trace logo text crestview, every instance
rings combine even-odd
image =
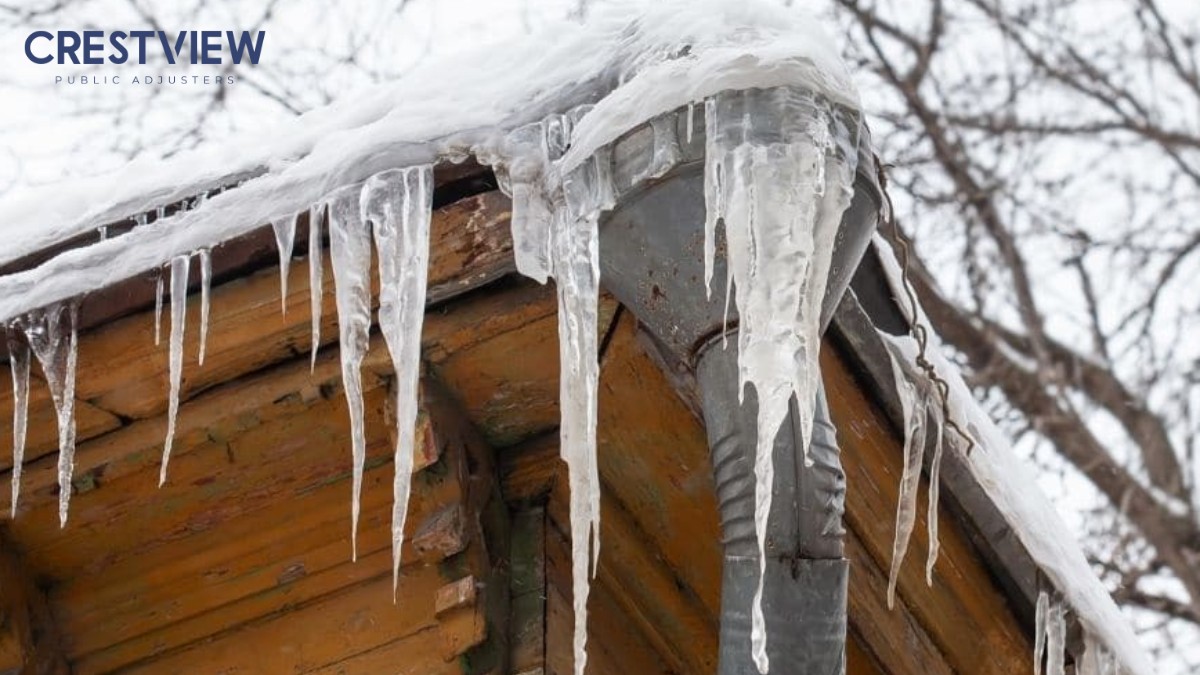
[[[79,84],[234,84],[235,76],[229,73],[228,64],[240,65],[245,62],[255,66],[259,63],[266,31],[234,31],[200,30],[180,31],[172,37],[167,31],[136,30],[132,31],[72,30],[49,31],[39,30],[29,34],[24,44],[26,57],[34,64],[83,65],[87,66],[136,64],[141,65],[162,60],[169,66],[227,66],[218,73],[205,75],[192,73],[182,74],[135,72],[129,80],[127,74],[105,74],[55,75],[55,83]]]

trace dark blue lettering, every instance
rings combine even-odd
[[[146,49],[145,45],[146,39],[154,36],[156,34],[152,31],[131,31],[129,36],[138,40],[138,63],[142,65],[146,64]]]
[[[124,31],[115,31],[109,35],[109,41],[112,46],[120,55],[110,55],[107,57],[110,62],[116,64],[124,64],[128,59],[128,51],[123,42],[127,35]]]
[[[44,38],[53,41],[54,35],[46,31],[34,31],[28,37],[25,43],[25,52],[28,58],[33,62],[39,64],[45,64],[53,61],[53,55],[48,55],[44,57],[38,57],[33,54],[32,48],[32,44],[35,39]]]
[[[58,40],[57,61],[59,65],[65,63],[65,57],[69,55],[72,62],[76,65],[80,64],[77,52],[81,43],[79,34],[73,31],[58,31]]]
[[[83,33],[83,63],[87,65],[100,65],[104,63],[104,59],[102,55],[104,31],[98,30],[85,30]]]
[[[221,53],[222,47],[220,41],[221,31],[201,31],[202,40],[201,63],[207,65],[218,65],[222,63]]]
[[[243,52],[248,52],[251,64],[256,65],[258,64],[264,37],[266,31],[258,31],[255,36],[255,40],[251,44],[251,38],[248,31],[243,31],[238,39],[235,42],[235,35],[233,31],[226,31],[227,38],[229,45],[232,60],[234,64],[240,64],[243,57]]]

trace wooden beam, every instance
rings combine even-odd
[[[613,597],[632,623],[675,672],[700,673],[715,672],[717,661],[717,625],[698,600],[677,577],[674,569],[664,564],[661,552],[612,495],[611,488],[605,483],[602,491],[600,525],[600,570]],[[558,484],[564,487],[553,492],[548,507],[549,520],[566,538],[570,535],[569,498],[565,476]]]
[[[61,648],[61,636],[43,591],[36,582],[31,572],[15,549],[6,532],[0,528],[0,670],[9,671],[23,675],[67,675],[71,672]]]
[[[518,446],[505,450],[500,457],[499,467],[502,488],[505,500],[512,504],[543,501],[553,489],[560,474],[559,435],[556,430],[537,437]]]
[[[512,513],[510,555],[511,559],[509,636],[510,652],[510,671],[515,674],[535,672],[546,666],[546,543],[546,516],[543,508],[535,506]]]
[[[592,584],[588,607],[588,675],[646,675],[691,672],[672,669],[636,626],[632,619],[615,599],[609,583],[609,575],[603,571]],[[555,527],[548,527],[546,540],[547,562],[547,592],[546,675],[572,675],[574,662],[573,647],[574,616],[572,602],[571,563],[569,542]],[[699,673],[713,671],[693,671]]]

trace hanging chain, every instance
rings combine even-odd
[[[901,269],[901,284],[909,305],[910,313],[910,333],[919,346],[915,362],[933,385],[939,396],[944,422],[967,443],[965,452],[968,456],[976,445],[974,438],[962,428],[951,416],[949,383],[938,374],[934,365],[928,358],[928,348],[929,336],[926,326],[919,320],[919,304],[909,276],[911,265],[910,251],[911,245],[901,230],[895,219],[893,204],[888,189],[888,183],[886,171],[878,156],[875,156],[877,178],[886,207],[881,214],[884,234],[899,253]]]

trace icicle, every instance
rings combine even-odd
[[[889,608],[894,607],[895,593],[900,569],[907,550],[909,540],[915,523],[918,489],[924,458],[927,425],[928,401],[924,391],[917,386],[908,376],[901,365],[904,357],[890,341],[884,341],[891,358],[893,372],[902,406],[905,442],[903,448],[903,472],[900,484],[899,502],[897,507],[895,535],[889,577],[887,601]]]
[[[555,265],[554,269],[558,298],[558,322],[560,349],[561,454],[568,466],[572,547],[575,673],[581,675],[586,665],[587,601],[590,589],[590,576],[594,576],[599,553],[599,480],[596,459],[596,426],[598,379],[597,319],[599,270],[598,253],[598,210],[577,221],[562,210],[554,222]]]
[[[705,100],[706,154],[706,162],[704,178],[704,187],[706,206],[706,215],[704,227],[704,278],[706,290],[706,298],[711,299],[712,279],[714,274],[716,243],[716,226],[724,217],[724,185],[723,164],[718,158],[722,150],[717,141],[717,114],[716,97]],[[729,294],[727,289],[725,318],[727,323]],[[732,274],[727,279],[727,287],[732,287]]]
[[[296,223],[296,216],[289,216],[272,222],[272,227],[274,231],[280,263],[281,307],[282,314],[286,315],[287,308],[288,275],[294,246]]]
[[[1046,629],[1049,611],[1050,601],[1048,593],[1044,590],[1040,590],[1038,594],[1036,609],[1035,641],[1034,658],[1034,674],[1042,675],[1046,648]]]
[[[694,102],[690,102],[687,109],[686,132],[686,141],[689,145],[692,142],[694,133],[695,104]]]
[[[1065,650],[1066,634],[1065,607],[1060,600],[1056,600],[1050,604],[1047,620],[1047,638],[1046,642],[1047,656],[1047,666],[1046,671],[1047,675],[1065,675]]]
[[[556,279],[560,346],[561,453],[568,466],[572,547],[575,673],[581,675],[586,667],[587,601],[599,554],[599,479],[596,461],[596,409],[598,378],[598,217],[602,210],[611,208],[615,201],[610,148],[601,149],[566,176],[562,176],[556,163],[568,146],[573,127],[591,108],[583,105],[563,115],[553,115],[509,133],[499,150],[483,153],[480,160],[492,165],[503,189],[512,196],[514,253],[519,272],[543,283],[550,275]]]
[[[1106,662],[1111,664],[1111,656],[1100,641],[1090,634],[1085,632],[1084,637],[1084,651],[1075,675],[1101,675],[1105,673]]]
[[[361,219],[371,222],[377,251],[380,283],[379,322],[391,358],[396,379],[396,408],[397,442],[394,451],[394,466],[392,530],[393,601],[397,592],[401,551],[412,477],[415,429],[417,419],[421,337],[427,281],[433,178],[431,165],[379,173],[366,181],[361,194]]]
[[[721,93],[706,102],[706,159],[705,284],[709,290],[715,258],[716,222],[724,221],[729,264],[739,316],[739,392],[752,383],[758,396],[755,527],[759,545],[760,577],[751,613],[753,659],[762,674],[769,670],[762,602],[766,526],[771,504],[773,473],[771,446],[795,395],[806,464],[819,382],[820,313],[836,232],[851,196],[856,157],[849,127],[829,103],[801,90],[779,89]]]
[[[29,396],[30,361],[31,357],[29,345],[17,337],[16,333],[19,328],[15,321],[7,326],[7,342],[13,386],[13,462],[11,508],[11,518],[16,517],[26,438]]]
[[[164,444],[159,486],[161,487],[165,484],[175,432],[179,404],[183,359],[183,344],[185,328],[188,279],[190,263],[189,256],[181,255],[171,259],[171,281],[170,296],[171,326],[169,350],[169,373],[170,387],[168,405],[167,435]]]
[[[541,283],[545,283],[551,274],[553,253],[551,235],[555,206],[553,196],[561,188],[559,174],[554,162],[561,157],[569,145],[572,121],[590,108],[582,106],[574,115],[551,115],[539,122],[519,127],[508,134],[497,151],[481,151],[480,160],[492,165],[502,186],[511,197],[513,202],[511,223],[514,257],[518,272]]]
[[[569,476],[573,593],[575,620],[573,643],[576,675],[583,675],[587,660],[587,601],[590,591],[590,580],[596,573],[600,550],[600,483],[596,455],[596,428],[599,372],[598,357],[599,248],[598,227],[600,213],[615,205],[616,193],[612,180],[612,157],[610,148],[602,148],[562,179],[562,195],[552,195],[556,205],[551,236],[555,251],[553,272],[557,286],[560,359],[561,455],[567,464]],[[567,121],[573,127],[590,108],[580,107],[568,112]]]
[[[201,278],[201,303],[198,364],[203,365],[205,357],[209,321],[211,305],[210,299],[212,268],[211,263],[211,250],[203,247],[198,253]]]
[[[370,300],[371,234],[360,213],[360,187],[348,186],[338,190],[329,196],[328,224],[340,338],[340,355],[344,388],[350,412],[353,467],[352,508],[352,558],[357,560],[357,529],[360,511],[360,499],[366,450],[364,409],[361,373],[361,365],[369,348]]]
[[[58,304],[29,314],[24,321],[27,342],[42,367],[56,410],[59,438],[58,478],[60,491],[59,511],[60,527],[65,527],[72,488],[76,429],[74,416],[77,351],[77,305]]]
[[[164,283],[162,271],[160,268],[156,282],[155,301],[155,346],[161,345],[161,328],[163,309]]]
[[[658,178],[664,175],[678,164],[682,155],[678,140],[675,113],[670,113],[651,120],[653,139],[652,152],[649,164],[643,173],[636,178],[635,182]]]
[[[97,228],[98,239],[102,242],[108,239],[108,225],[103,225]]]
[[[938,403],[936,397],[932,397],[927,403],[927,407],[933,419],[935,435],[929,481],[929,499],[927,517],[928,551],[926,566],[926,577],[927,585],[932,586],[934,568],[940,551],[939,530],[940,473],[944,449],[944,435],[945,421],[942,408]]]
[[[311,355],[310,372],[315,371],[315,365],[320,343],[320,328],[323,304],[323,249],[321,229],[321,220],[325,206],[323,202],[312,206],[309,210],[309,268],[311,319]]]

